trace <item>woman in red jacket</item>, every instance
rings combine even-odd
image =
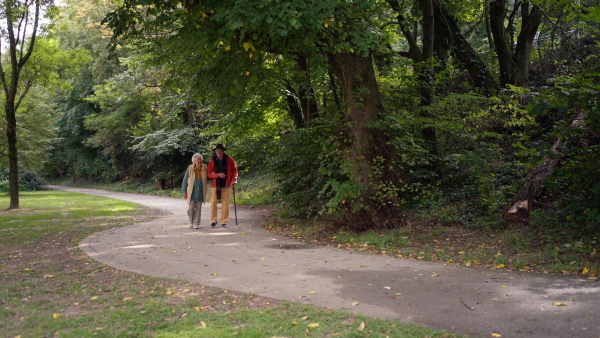
[[[211,228],[216,227],[217,221],[217,203],[220,198],[222,205],[220,224],[221,222],[221,227],[226,228],[229,217],[229,200],[231,196],[232,186],[237,183],[238,173],[238,169],[234,159],[230,156],[225,154],[226,149],[223,144],[219,144],[213,149],[215,156],[208,162],[207,177],[212,179],[211,206]]]

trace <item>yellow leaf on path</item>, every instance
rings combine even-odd
[[[565,302],[553,302],[553,304],[551,305],[558,306],[565,306],[568,304]]]
[[[596,280],[599,278],[597,277],[588,277],[588,279],[592,280]]]
[[[501,337],[501,334],[493,333],[491,333],[491,336],[494,337]]]
[[[91,298],[91,300],[95,300],[98,299],[98,296],[95,296]]]
[[[317,294],[317,292],[315,291],[311,291],[310,294]]]
[[[496,266],[496,268],[500,268],[498,269],[503,268],[506,266],[504,264],[500,264]]]
[[[320,326],[320,324],[318,323],[312,323],[308,324],[308,327],[311,328],[316,328]]]
[[[62,315],[58,313],[54,313],[53,316],[54,319],[57,319],[61,317]]]

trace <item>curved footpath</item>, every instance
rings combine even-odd
[[[157,277],[177,278],[212,286],[278,299],[337,309],[371,317],[388,318],[477,337],[490,337],[494,333],[507,337],[600,337],[600,285],[598,281],[576,276],[561,276],[457,266],[448,264],[403,259],[310,245],[266,232],[258,226],[260,211],[237,207],[238,225],[235,225],[233,205],[228,229],[210,229],[209,204],[203,207],[204,226],[199,229],[190,229],[187,223],[186,206],[183,199],[58,186],[52,188],[129,201],[168,212],[172,214],[148,222],[97,233],[81,241],[80,248],[94,259],[115,268]]]

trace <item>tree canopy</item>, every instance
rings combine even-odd
[[[540,222],[537,212],[560,200],[564,210],[597,210],[594,198],[582,198],[582,191],[553,198],[551,188],[596,172],[587,165],[597,152],[598,20],[597,2],[529,1],[428,1],[400,2],[393,0],[341,1],[278,0],[254,1],[127,0],[95,6],[87,0],[69,0],[54,20],[53,34],[62,46],[85,48],[94,60],[69,79],[75,86],[54,96],[57,134],[46,170],[56,175],[72,175],[113,180],[178,177],[194,151],[209,155],[213,145],[224,142],[247,173],[268,172],[277,182],[277,199],[300,216],[327,214],[357,230],[403,226],[420,210],[446,222],[501,224],[508,209],[525,205],[510,222]],[[554,167],[544,167],[544,177],[535,174],[549,159],[558,159]],[[529,189],[525,196],[518,191],[539,181],[546,189]],[[456,215],[443,210],[442,206],[455,205]]]

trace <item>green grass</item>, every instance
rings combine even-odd
[[[170,337],[300,337],[304,336],[377,337],[456,337],[448,332],[404,324],[394,321],[369,318],[339,311],[270,299],[178,280],[155,278],[117,270],[94,261],[76,247],[82,239],[96,232],[151,219],[142,207],[131,203],[60,191],[23,192],[20,196],[21,210],[0,210],[0,336],[5,337]],[[0,198],[0,209],[6,209],[9,204],[9,197],[3,194]]]

